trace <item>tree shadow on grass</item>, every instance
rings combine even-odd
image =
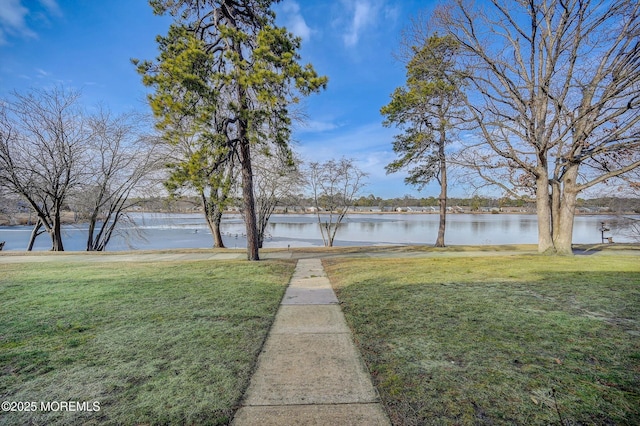
[[[640,269],[629,271],[540,271],[534,278],[496,277],[468,282],[425,283],[398,286],[387,282],[355,282],[339,291],[340,300],[390,417],[398,424],[434,424],[438,421],[462,424],[499,424],[503,422],[515,424],[640,424],[640,339]]]

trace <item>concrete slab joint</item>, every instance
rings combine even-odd
[[[274,323],[258,361],[258,365],[243,400],[241,409],[237,412],[232,424],[236,426],[251,425],[391,425],[381,406],[370,376],[358,352],[335,295],[319,259],[300,259],[283,299]]]

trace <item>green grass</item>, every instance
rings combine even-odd
[[[326,259],[324,263],[360,349],[371,372],[393,425],[503,424],[622,425],[640,424],[640,259],[636,256],[598,256],[554,257],[534,255],[484,257],[403,259]]]
[[[0,401],[98,401],[101,409],[96,412],[0,413],[0,424],[226,424],[234,412],[251,375],[258,354],[294,267],[293,262],[277,261],[255,263],[194,261],[190,262],[124,263],[62,262],[3,264],[0,276]]]

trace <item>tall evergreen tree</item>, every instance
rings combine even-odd
[[[311,65],[301,65],[298,52],[301,40],[275,24],[275,15],[270,9],[275,0],[151,0],[151,4],[157,14],[170,14],[175,20],[167,37],[159,37],[158,42],[161,54],[155,62],[145,61],[137,64],[145,85],[153,87],[156,91],[149,98],[160,127],[170,139],[178,136],[185,128],[177,125],[186,117],[194,121],[195,126],[188,129],[189,134],[198,135],[200,142],[214,146],[211,151],[221,155],[221,161],[238,161],[240,167],[249,260],[259,260],[259,245],[253,188],[253,177],[251,155],[252,145],[272,143],[281,148],[288,146],[291,121],[288,107],[299,100],[299,95],[307,95],[326,87],[327,78],[318,76]]]
[[[452,37],[433,35],[426,40],[423,46],[412,46],[413,55],[407,65],[407,79],[406,86],[398,88],[393,92],[391,102],[382,108],[381,112],[385,118],[383,124],[388,127],[395,125],[404,132],[396,136],[392,147],[399,157],[386,167],[388,174],[409,168],[405,182],[422,187],[435,179],[440,187],[439,205],[440,215],[439,230],[435,247],[445,247],[447,187],[447,157],[445,148],[454,130],[463,120],[461,82],[461,75],[454,69],[457,45]]]

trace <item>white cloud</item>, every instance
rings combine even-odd
[[[306,22],[300,11],[300,7],[298,3],[292,0],[286,0],[281,5],[281,9],[284,16],[285,25],[290,32],[304,40],[308,40],[313,32]]]
[[[22,5],[20,0],[0,0],[0,44],[7,43],[7,35],[17,35],[31,37],[35,37],[35,33],[29,29],[25,19],[29,12],[29,10]]]
[[[28,8],[22,4],[22,0],[0,0],[0,44],[7,44],[9,36],[14,36],[32,38],[37,37],[37,34],[29,27],[28,18],[43,13],[34,10],[34,7]],[[56,0],[40,0],[40,4],[45,10],[46,14],[58,16],[61,16],[61,11]]]
[[[333,10],[339,17],[334,21],[334,25],[340,29],[344,45],[348,48],[353,48],[359,45],[362,40],[374,36],[379,40],[382,34],[396,33],[395,27],[401,14],[401,6],[387,0],[342,0],[340,3],[340,10]]]
[[[300,133],[308,133],[329,131],[338,128],[337,124],[327,121],[311,120],[307,120],[298,126],[295,130]]]
[[[63,15],[58,4],[56,0],[40,0],[41,5],[42,5],[46,8],[49,13],[55,16],[59,16]]]
[[[353,17],[350,22],[347,32],[342,36],[346,47],[351,47],[356,46],[363,32],[366,28],[375,24],[377,19],[379,7],[370,1],[364,0],[356,0],[355,2],[349,1],[346,7],[353,10]]]

